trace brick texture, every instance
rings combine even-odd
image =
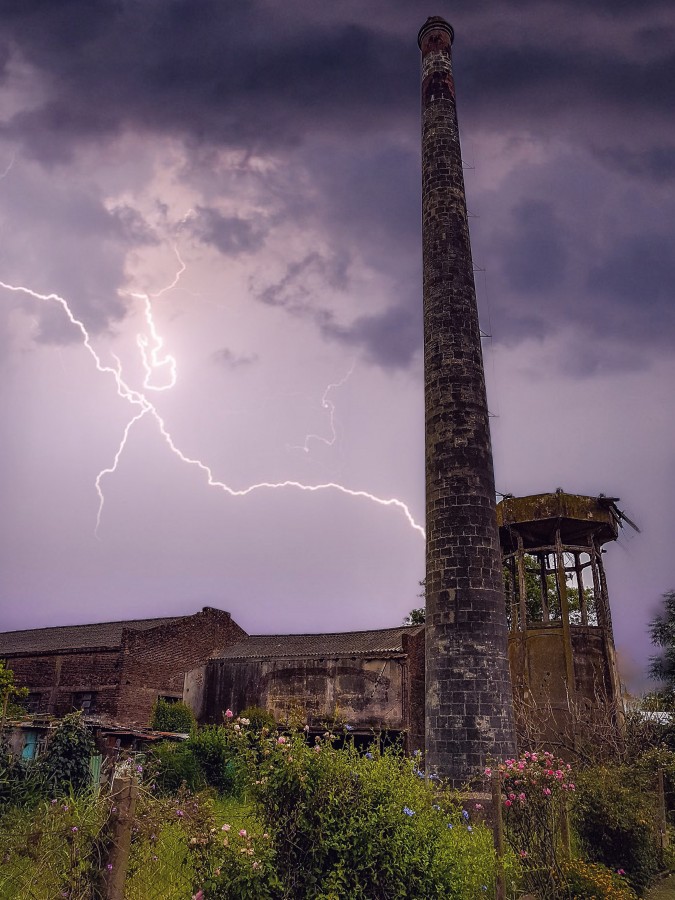
[[[444,20],[434,17],[423,26],[418,37],[422,56],[422,185],[424,330],[426,434],[426,511],[427,533],[426,598],[426,768],[461,784],[484,763],[487,753],[501,757],[515,752],[511,686],[507,652],[507,630],[496,517],[494,480],[480,336],[466,207],[451,58],[452,30]]]
[[[88,712],[101,720],[141,725],[148,725],[152,707],[159,695],[182,697],[184,673],[205,663],[211,655],[244,638],[246,634],[231,618],[230,613],[207,607],[195,615],[157,620],[155,627],[149,620],[142,620],[142,630],[137,630],[139,622],[129,622],[129,628],[111,628],[124,623],[107,623],[105,630],[99,626],[79,626],[85,636],[88,628],[109,634],[113,631],[117,646],[88,646],[84,648],[64,648],[60,629],[43,629],[36,632],[40,649],[12,651],[12,632],[3,633],[3,658],[14,673],[18,684],[29,688],[33,711],[60,716],[72,711],[84,694],[91,694],[94,702]],[[29,633],[20,631],[17,646],[27,646]],[[55,632],[54,649],[50,649],[50,630]]]

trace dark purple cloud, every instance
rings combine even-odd
[[[216,209],[200,206],[195,210],[195,214],[189,219],[189,228],[193,235],[203,242],[212,245],[225,255],[235,256],[241,253],[250,253],[260,249],[264,241],[267,229],[261,221],[251,221],[238,216],[225,216]]]

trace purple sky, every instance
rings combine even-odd
[[[605,555],[622,671],[632,687],[640,688],[650,647],[645,627],[663,592],[675,587],[674,456],[675,11],[670,0],[456,2],[435,7],[415,2],[229,3],[218,0],[67,0],[4,0],[0,7],[0,282],[62,297],[88,332],[103,373],[58,302],[0,288],[1,601],[3,629],[173,614],[219,605],[250,632],[344,630],[396,625],[414,604],[424,570],[424,541],[401,508],[331,489],[263,488],[239,497],[209,483],[205,471],[178,458],[169,445],[210,467],[214,480],[238,492],[261,482],[331,483],[406,504],[414,521],[424,524],[419,135],[419,57],[415,34],[429,14],[445,15],[455,28],[454,62],[479,299],[483,328],[498,491],[524,494],[555,490],[615,496],[643,533],[626,530]],[[115,472],[101,477],[104,504],[97,534],[97,474],[113,467],[128,422],[145,410],[130,429]],[[117,359],[123,381],[136,403],[117,395]],[[154,367],[145,388],[142,349]],[[148,297],[156,333],[145,316]]]

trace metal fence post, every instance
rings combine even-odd
[[[104,875],[106,900],[123,900],[125,883],[130,851],[132,830],[138,789],[135,780],[128,776],[114,778],[111,797],[112,808],[111,815],[111,830],[106,869]]]

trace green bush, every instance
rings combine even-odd
[[[245,720],[249,723],[251,727],[260,730],[263,728],[267,728],[269,732],[277,732],[277,724],[273,715],[267,710],[261,707],[255,706],[251,706],[242,711],[239,717],[240,722]]]
[[[165,741],[153,747],[150,758],[150,768],[148,774],[152,778],[161,794],[175,794],[183,784],[192,791],[196,791],[204,787],[205,782],[191,748],[185,743],[177,743]]]
[[[601,863],[614,871],[625,870],[628,881],[640,895],[659,870],[659,854],[654,830],[655,810],[654,792],[645,791],[644,786],[633,782],[634,774],[624,766],[590,768],[579,774],[572,821],[584,854],[590,861]]]
[[[165,732],[171,732],[185,734],[189,734],[196,725],[195,718],[190,708],[183,701],[171,702],[158,698],[153,707],[150,723],[150,727],[154,730]]]
[[[64,717],[49,739],[45,752],[38,759],[37,768],[52,790],[59,794],[80,791],[90,784],[90,759],[95,751],[95,745],[90,732],[85,726],[81,712],[76,712]]]
[[[10,806],[23,807],[32,807],[44,797],[47,791],[47,787],[35,764],[21,759],[11,752],[6,741],[0,739],[0,815]]]
[[[494,892],[495,861],[491,832],[482,826],[471,824],[457,804],[437,798],[433,787],[416,768],[415,762],[393,748],[382,753],[374,749],[362,756],[351,743],[339,750],[329,737],[309,747],[303,734],[269,738],[253,786],[257,815],[269,838],[275,873],[283,886],[282,893],[269,895],[300,898],[337,898],[402,900],[411,897],[471,900]]]
[[[186,745],[193,755],[201,775],[207,785],[214,788],[220,793],[228,795],[238,795],[243,787],[244,765],[244,752],[243,735],[232,727],[218,726],[206,726],[195,731]]]

